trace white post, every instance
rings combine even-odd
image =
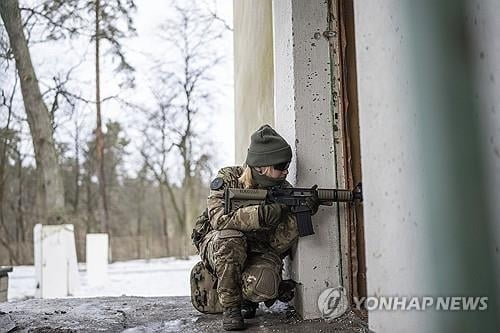
[[[86,239],[86,256],[87,270],[88,284],[92,286],[97,286],[105,284],[108,280],[108,249],[109,247],[108,234],[103,233],[101,234],[87,234]]]
[[[79,282],[76,253],[74,234],[74,226],[70,224],[60,225],[45,225],[37,224],[34,228],[34,252],[35,264],[36,286],[35,297],[40,298],[55,298],[71,296],[75,294],[79,287]]]
[[[42,224],[36,224],[33,229],[34,245],[34,255],[35,277],[35,298],[42,298]]]

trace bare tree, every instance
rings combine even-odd
[[[85,232],[107,231],[114,236],[123,237],[139,247],[139,253],[155,256],[170,254],[189,254],[189,238],[191,222],[206,198],[203,180],[208,180],[211,158],[203,132],[208,128],[206,121],[215,110],[211,102],[214,90],[211,78],[214,69],[222,60],[214,50],[213,44],[228,28],[215,11],[179,2],[173,14],[160,31],[167,49],[163,56],[168,62],[156,65],[154,87],[151,100],[154,106],[142,111],[144,145],[140,146],[144,166],[136,177],[123,170],[128,150],[119,140],[127,140],[127,133],[118,133],[118,129],[101,130],[98,136],[96,123],[83,122],[84,112],[100,114],[101,123],[106,121],[106,101],[112,98],[122,105],[135,106],[119,96],[106,97],[104,89],[98,96],[97,90],[86,91],[90,84],[79,85],[79,66],[86,61],[86,57],[72,58],[72,65],[44,74],[45,65],[40,64],[39,83],[36,77],[22,76],[15,51],[6,27],[0,24],[0,70],[5,74],[0,77],[0,87],[5,90],[5,95],[11,92],[14,77],[34,79],[27,83],[20,80],[14,101],[8,96],[2,100],[15,106],[9,115],[2,106],[0,132],[6,125],[5,120],[10,119],[4,132],[15,134],[0,137],[0,144],[8,143],[6,152],[0,149],[0,181],[0,197],[4,226],[0,225],[0,245],[9,244],[10,249],[0,254],[0,261],[7,262],[18,259],[24,264],[30,253],[14,244],[29,239],[33,224],[41,221],[33,207],[42,200],[35,196],[35,188],[43,186],[35,182],[43,177],[34,175],[41,170],[38,148],[33,156],[30,140],[35,144],[34,135],[30,136],[33,121],[22,112],[21,95],[25,97],[25,87],[35,82],[45,108],[35,110],[37,115],[44,114],[46,119],[36,125],[45,124],[50,137],[62,180],[62,196],[66,209],[60,220],[70,219],[77,226],[76,231],[79,237]],[[109,67],[108,59],[113,58],[113,64],[132,75],[122,47],[121,39],[126,37],[129,13],[127,0],[100,1],[101,15],[96,17],[96,0],[42,0],[34,2],[22,2],[19,32],[24,30],[25,44],[32,45],[43,42],[58,47],[64,38],[79,38],[99,45],[99,54],[90,48],[92,62],[100,60],[99,68],[96,72],[105,83]],[[104,192],[109,212],[109,223],[104,229],[101,184],[106,187]],[[98,142],[102,150],[104,177],[100,177]],[[0,0],[3,21],[6,6],[17,1]],[[166,248],[158,248],[159,239],[166,240]],[[122,9],[117,9],[116,3],[122,3]],[[36,159],[37,169],[31,164]],[[133,81],[125,79],[125,85]]]
[[[83,177],[82,174],[82,155],[85,137],[84,134],[84,129],[87,125],[85,118],[77,107],[72,113],[72,122],[71,126],[66,126],[65,128],[66,136],[71,138],[71,143],[72,147],[68,147],[68,152],[73,151],[73,158],[68,158],[62,159],[64,163],[66,159],[69,164],[68,166],[71,170],[70,179],[65,185],[65,190],[67,193],[71,190],[71,195],[66,198],[66,204],[71,206],[71,210],[74,216],[76,216],[80,213],[81,189],[81,185]]]
[[[168,217],[167,212],[165,188],[167,189],[178,225],[182,225],[184,221],[184,215],[180,206],[175,197],[173,186],[170,179],[168,165],[169,156],[174,146],[170,141],[168,124],[170,115],[169,112],[172,107],[172,101],[176,96],[166,96],[157,94],[156,97],[158,108],[151,112],[143,110],[146,115],[148,125],[142,130],[145,140],[141,152],[146,166],[152,173],[158,184],[158,188],[160,197],[160,204],[162,220],[162,231],[167,240],[166,248],[169,249]]]
[[[144,201],[146,193],[146,180],[147,166],[144,164],[138,174],[138,187],[135,199],[136,204],[137,222],[136,235],[141,237],[143,228],[144,210]]]
[[[179,107],[180,119],[184,120],[182,125],[178,124],[175,132],[178,139],[174,141],[181,157],[183,168],[182,186],[183,190],[183,207],[185,218],[182,230],[186,236],[191,230],[194,219],[198,212],[199,206],[196,202],[197,189],[194,185],[194,174],[196,169],[201,167],[207,158],[206,154],[196,153],[196,146],[199,134],[196,130],[196,122],[203,119],[201,111],[216,111],[209,109],[211,96],[215,93],[210,86],[211,72],[223,59],[214,50],[214,42],[221,38],[225,30],[213,17],[204,14],[203,10],[195,7],[186,7],[176,6],[178,24],[171,21],[165,27],[165,40],[173,45],[177,46],[180,56],[180,63],[182,70],[178,72],[166,71],[173,77],[181,96]],[[189,237],[186,237],[187,246],[189,246]]]
[[[15,156],[18,186],[17,191],[17,200],[15,208],[16,217],[15,221],[16,227],[16,239],[17,243],[25,241],[26,233],[26,226],[24,209],[24,178],[23,167],[24,155],[19,148],[19,144],[13,145],[13,151]]]
[[[104,137],[102,127],[102,114],[101,110],[103,102],[110,97],[102,99],[100,82],[101,72],[101,52],[103,48],[101,44],[106,43],[104,47],[106,54],[110,54],[112,58],[118,58],[118,64],[115,69],[116,73],[124,74],[123,86],[134,87],[133,73],[134,69],[127,61],[123,50],[121,40],[135,33],[132,15],[136,8],[134,0],[113,0],[107,1],[93,0],[89,1],[83,0],[69,0],[61,1],[45,0],[30,6],[21,7],[21,11],[26,14],[23,24],[30,32],[32,27],[40,26],[42,31],[41,36],[35,42],[53,41],[66,38],[87,38],[95,43],[95,60],[96,86],[95,101],[88,100],[77,94],[71,93],[66,89],[62,89],[69,79],[63,82],[54,78],[55,87],[47,91],[54,93],[54,101],[51,110],[53,124],[55,119],[53,115],[58,108],[58,98],[63,97],[74,110],[75,104],[70,100],[77,100],[81,102],[96,104],[96,123],[95,134],[97,141],[96,157],[99,165],[97,172],[101,201],[99,218],[101,232],[108,232],[109,213],[106,186],[104,159]]]
[[[155,69],[159,76],[158,83],[153,90],[157,108],[148,112],[148,125],[143,131],[145,142],[142,152],[145,161],[159,183],[167,188],[170,205],[173,209],[179,235],[183,238],[183,252],[187,255],[190,244],[189,236],[193,220],[198,213],[200,203],[196,177],[207,164],[211,156],[202,150],[203,144],[209,139],[201,136],[202,123],[207,121],[208,112],[215,112],[211,107],[211,98],[215,92],[210,84],[212,71],[223,60],[215,51],[214,44],[227,29],[208,11],[191,5],[188,6],[175,5],[174,16],[162,26],[161,35],[174,59],[166,65],[163,60]],[[176,196],[174,183],[180,188],[180,193]],[[160,197],[166,197],[162,192],[160,185]]]
[[[125,1],[124,4],[120,1],[109,1],[104,4],[107,7],[102,9],[100,0],[95,0],[94,10],[95,14],[95,33],[94,37],[95,45],[95,60],[96,82],[96,128],[95,132],[97,145],[96,152],[97,162],[99,166],[98,171],[99,186],[102,203],[102,208],[100,217],[101,227],[101,232],[107,232],[109,217],[108,200],[106,192],[106,184],[104,160],[104,136],[102,130],[101,98],[100,83],[100,56],[101,39],[104,39],[111,43],[114,54],[120,58],[119,70],[129,72],[133,71],[133,67],[126,61],[122,51],[119,39],[125,37],[125,33],[116,26],[114,21],[121,16],[125,16],[128,31],[135,31],[132,20],[129,14],[131,10],[135,9],[134,1],[130,0]],[[133,85],[131,80],[129,85]],[[100,26],[104,24],[103,28]]]
[[[17,72],[19,77],[25,110],[28,117],[28,122],[32,136],[39,182],[38,191],[40,200],[39,204],[40,210],[40,215],[50,223],[59,223],[63,221],[64,209],[64,196],[63,183],[58,162],[49,113],[46,105],[43,100],[40,90],[23,29],[18,0],[2,0],[0,4],[0,13],[9,37],[10,46],[15,59]]]
[[[213,18],[213,19],[222,23],[223,27],[229,31],[233,32],[235,30],[234,29],[225,19],[221,17],[218,11],[218,5],[217,0],[214,0],[210,2],[212,3],[206,3],[205,5],[208,9],[209,16]]]

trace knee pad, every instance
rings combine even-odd
[[[247,265],[242,274],[242,288],[245,298],[253,302],[261,302],[278,297],[279,284],[281,280],[281,274],[282,262],[280,257],[273,253],[266,253],[250,257],[248,260]]]

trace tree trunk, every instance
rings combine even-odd
[[[142,227],[143,213],[143,209],[145,194],[144,181],[144,177],[141,175],[139,175],[139,187],[138,192],[139,190],[139,196],[137,206],[137,222],[136,235],[140,237],[142,234]]]
[[[18,195],[16,220],[17,226],[17,230],[19,230],[20,235],[20,239],[18,239],[18,242],[24,242],[26,237],[24,217],[23,196],[23,175],[21,154],[18,150],[17,170],[18,176]]]
[[[10,44],[15,58],[17,71],[20,79],[21,90],[34,147],[37,170],[39,202],[38,202],[41,218],[50,224],[58,224],[64,222],[64,195],[63,182],[58,162],[49,113],[42,97],[32,62],[23,29],[18,0],[0,0],[0,13],[9,37]]]
[[[4,129],[5,136],[0,138],[1,139],[0,144],[0,222],[3,226],[4,220],[4,208],[5,200],[4,202],[5,185],[6,181],[5,172],[7,162],[7,158],[9,142],[10,141],[8,135],[12,113],[12,111],[9,107],[7,119],[7,123]],[[8,236],[6,231],[7,242],[8,240]]]
[[[100,228],[102,233],[108,233],[108,224],[109,216],[106,189],[104,161],[104,136],[102,130],[101,109],[100,86],[100,32],[99,28],[100,16],[100,0],[96,0],[95,34],[96,52],[95,56],[96,84],[96,116],[97,120],[96,133],[96,152],[98,168],[98,173],[99,189],[102,201],[102,207],[100,217]]]
[[[194,187],[192,175],[188,175],[185,180],[184,189],[185,217],[183,233],[185,238],[184,241],[184,255],[187,256],[193,253],[193,247],[190,235],[191,230],[194,228],[194,221],[197,214],[199,214],[198,210],[197,199],[195,193],[196,192]]]
[[[168,229],[167,212],[167,211],[165,203],[165,197],[163,187],[163,185],[160,181],[159,185],[160,199],[161,203],[160,204],[161,206],[162,218],[163,234],[166,240],[167,257],[170,253],[169,246]]]
[[[75,195],[73,205],[73,211],[75,215],[78,215],[79,202],[80,196],[80,178],[81,176],[80,159],[79,132],[78,125],[77,128],[75,135]]]
[[[92,203],[92,195],[91,182],[90,175],[87,174],[84,178],[86,193],[86,201],[87,223],[87,233],[91,233],[95,232],[94,223],[94,217]]]
[[[5,182],[6,178],[5,176],[5,172],[7,161],[8,147],[9,143],[8,132],[10,124],[11,116],[11,111],[9,108],[9,113],[7,119],[7,124],[5,128],[5,136],[0,143],[0,224],[1,228],[0,235],[0,244],[5,247],[9,255],[9,263],[16,261],[16,256],[14,252],[11,247],[9,228],[5,225],[4,210],[3,211],[4,205]],[[17,228],[16,230],[16,237],[17,235]]]

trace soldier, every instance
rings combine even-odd
[[[215,275],[218,301],[223,308],[223,329],[228,330],[240,330],[244,328],[244,318],[254,318],[259,301],[270,305],[277,299],[288,302],[293,296],[294,282],[281,280],[282,260],[298,238],[297,224],[295,218],[286,205],[275,203],[256,205],[243,207],[224,214],[224,191],[225,187],[236,188],[267,188],[278,186],[291,187],[285,179],[292,156],[290,145],[269,125],[264,125],[252,134],[245,165],[222,168],[212,182],[205,215],[205,223],[194,230],[193,237],[205,267]],[[312,214],[317,213],[319,202],[316,198],[312,198],[307,202]]]

